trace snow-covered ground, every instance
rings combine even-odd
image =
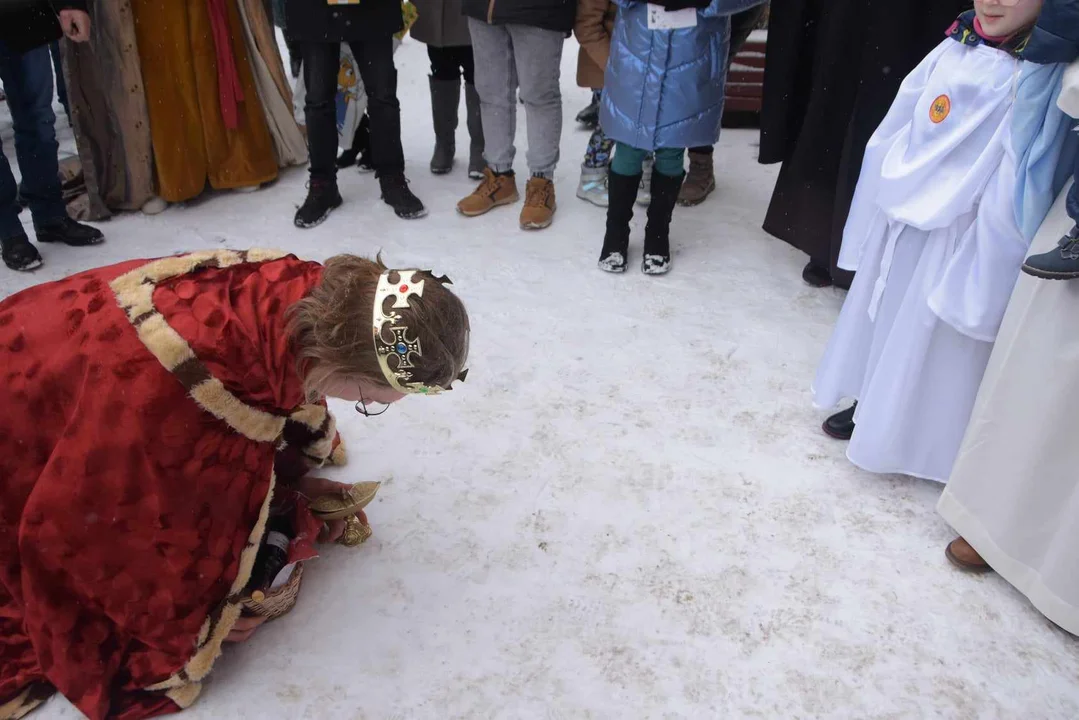
[[[811,290],[799,280],[804,257],[759,230],[777,169],[756,164],[755,132],[726,132],[716,152],[719,190],[702,207],[677,210],[673,227],[676,265],[668,278],[610,277],[595,269],[605,213],[573,197],[586,134],[571,121],[589,95],[573,86],[577,46],[567,43],[563,69],[566,119],[558,177],[559,211],[552,229],[538,234],[517,230],[517,206],[471,220],[456,215],[453,204],[473,187],[463,170],[438,178],[426,171],[432,139],[424,47],[408,39],[398,53],[405,147],[414,189],[432,210],[424,221],[401,222],[380,202],[374,177],[342,172],[343,207],[317,230],[297,231],[291,217],[304,192],[305,171],[297,168],[255,195],[223,194],[152,218],[128,214],[103,225],[109,243],[96,249],[44,248],[47,266],[32,276],[0,271],[0,296],[92,266],[207,247],[280,247],[310,258],[383,251],[391,264],[431,266],[450,275],[470,310],[473,326],[471,375],[451,395],[407,400],[377,419],[364,419],[345,404],[334,404],[353,462],[332,476],[385,482],[369,513],[376,535],[360,549],[330,548],[308,567],[297,609],[224,654],[188,718],[434,719],[469,718],[1079,718],[1079,642],[1049,624],[997,576],[971,577],[953,570],[942,553],[952,534],[934,510],[940,486],[901,477],[877,477],[856,470],[844,459],[844,446],[824,436],[807,388],[843,298],[839,292]],[[36,718],[72,718],[78,715],[63,699],[53,699]],[[13,156],[7,116],[0,120],[6,153]],[[521,112],[519,172],[524,170],[524,118]],[[633,231],[637,264],[643,217]],[[468,148],[463,121],[458,146]]]

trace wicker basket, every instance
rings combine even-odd
[[[251,597],[242,602],[244,609],[252,614],[272,620],[281,617],[290,611],[296,604],[301,586],[304,567],[304,562],[299,562],[296,566],[287,582],[281,586],[265,593],[262,599],[257,601]]]

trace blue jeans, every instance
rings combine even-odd
[[[1074,181],[1067,198],[1066,205],[1068,214],[1074,223],[1079,224],[1079,158],[1077,158],[1074,173]]]
[[[24,232],[18,217],[20,209],[17,198],[20,192],[29,205],[35,226],[67,215],[62,198],[58,162],[58,145],[55,134],[55,116],[52,109],[53,89],[53,65],[48,44],[20,55],[10,50],[0,41],[0,74],[13,122],[15,149],[22,176],[21,187],[17,185],[7,158],[0,151],[0,239],[11,238]]]

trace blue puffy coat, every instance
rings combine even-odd
[[[712,145],[718,140],[724,100],[731,15],[759,4],[764,0],[713,0],[708,8],[698,11],[696,27],[673,30],[649,30],[647,21],[648,5],[637,0],[614,0],[619,5],[606,72],[601,112],[601,126],[609,137],[639,149],[682,148]]]

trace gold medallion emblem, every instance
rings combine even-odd
[[[946,95],[940,95],[932,103],[930,109],[930,118],[933,123],[938,124],[944,121],[950,113],[951,107],[951,103],[950,98]]]

